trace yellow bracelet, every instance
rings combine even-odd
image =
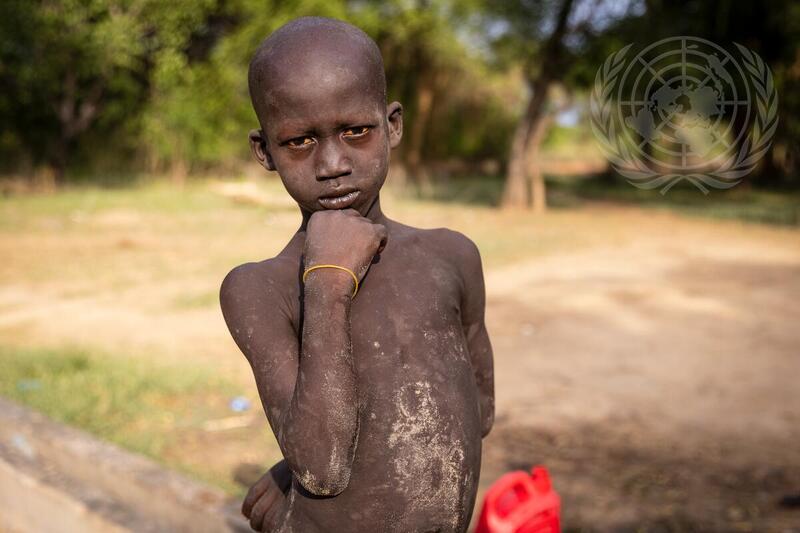
[[[320,268],[334,268],[346,271],[352,276],[355,283],[354,291],[350,299],[354,298],[358,290],[359,283],[356,274],[351,270],[347,268],[338,265],[328,264],[323,264],[319,265],[315,265],[306,269],[303,275],[302,280],[304,284],[308,273],[314,270]]]

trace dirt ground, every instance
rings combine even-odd
[[[795,230],[682,217],[668,212],[601,205],[534,218],[486,211],[443,211],[434,207],[398,207],[389,215],[422,227],[450,226],[476,238],[484,256],[487,292],[487,324],[495,352],[497,422],[485,442],[482,490],[507,470],[546,464],[563,501],[563,518],[566,531],[800,531],[800,329],[800,234]],[[23,233],[2,232],[0,252],[11,259],[0,269],[0,342],[29,345],[74,343],[112,350],[152,352],[175,360],[213,365],[236,378],[252,397],[252,377],[226,331],[215,301],[219,282],[233,264],[274,254],[296,225],[297,214],[286,209],[253,228],[254,212],[221,215],[203,235],[167,231],[145,215],[120,209],[102,213],[59,236],[44,221],[35,240]],[[274,452],[253,451],[250,436],[268,431],[258,415],[246,429],[185,434],[179,453],[233,475],[245,465],[267,461]],[[508,238],[520,250],[537,250],[524,257],[517,253],[496,260],[493,245]],[[62,259],[68,255],[79,262],[100,262],[95,276]],[[43,263],[61,257],[58,276]]]
[[[800,531],[800,386],[800,333],[796,327],[800,312],[800,241],[796,235],[747,226],[714,224],[662,214],[627,213],[636,231],[623,244],[537,259],[487,273],[488,325],[495,349],[498,421],[485,444],[483,478],[484,484],[508,470],[540,463],[547,465],[563,501],[564,525],[568,530],[631,531]]]

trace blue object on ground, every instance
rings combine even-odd
[[[11,439],[11,443],[13,447],[28,459],[34,459],[36,455],[36,451],[25,436],[19,433],[14,433]]]
[[[247,398],[243,396],[237,396],[231,400],[229,406],[232,411],[237,412],[243,412],[249,410],[251,406],[251,402]]]
[[[17,389],[21,391],[40,390],[42,386],[41,382],[37,379],[25,379],[17,381]]]

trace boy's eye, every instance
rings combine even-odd
[[[364,135],[371,129],[367,126],[358,126],[354,127],[348,128],[343,131],[343,135],[350,137],[359,137]]]
[[[298,148],[304,147],[314,142],[311,137],[297,137],[299,138],[290,139],[285,143],[291,147]]]

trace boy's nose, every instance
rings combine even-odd
[[[334,178],[344,175],[352,173],[352,165],[350,160],[346,155],[343,148],[340,144],[337,139],[328,138],[321,141],[317,151],[316,170],[316,176],[318,180]]]

